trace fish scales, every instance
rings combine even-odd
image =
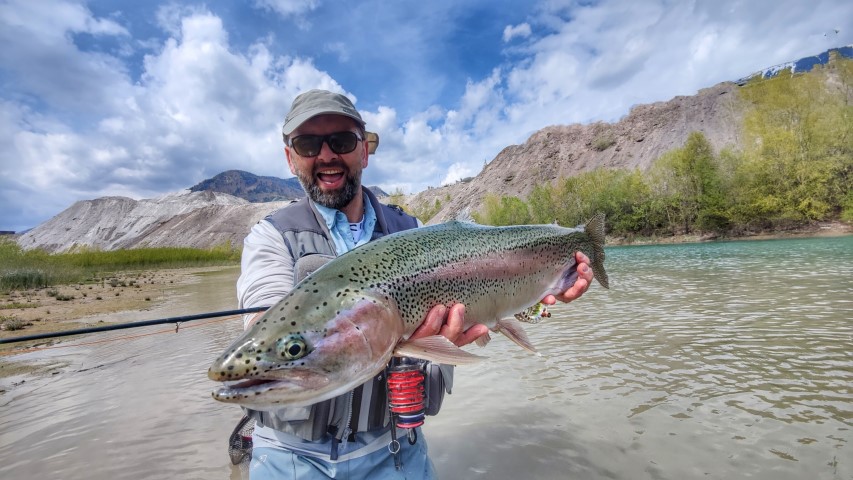
[[[609,284],[603,266],[604,217],[599,214],[585,226],[572,229],[551,225],[491,227],[462,222],[453,222],[396,233],[358,247],[314,271],[268,311],[219,357],[208,372],[213,380],[249,382],[222,387],[212,394],[217,400],[239,403],[259,409],[312,404],[348,391],[381,371],[394,353],[448,363],[466,363],[476,357],[452,345],[443,336],[407,341],[434,305],[465,304],[465,328],[482,322],[494,331],[500,331],[524,347],[534,351],[514,315],[539,302],[545,295],[563,292],[577,279],[574,251],[583,251],[589,258],[597,280],[605,287]]]

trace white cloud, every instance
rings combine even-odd
[[[525,38],[529,37],[532,33],[531,28],[529,24],[525,22],[518,25],[514,26],[507,25],[504,29],[503,34],[503,40],[506,44],[515,38]]]
[[[113,96],[112,101],[92,107],[97,111],[90,126],[65,124],[59,117],[46,117],[9,102],[0,104],[3,122],[11,127],[2,151],[3,190],[27,198],[39,197],[39,204],[19,214],[43,218],[67,207],[76,199],[131,192],[154,194],[181,189],[227,169],[240,168],[260,174],[288,176],[282,151],[280,124],[292,98],[306,88],[322,88],[344,91],[331,77],[315,68],[310,60],[274,56],[264,44],[251,45],[246,55],[232,51],[220,18],[205,12],[180,18],[180,31],[165,41],[157,53],[146,56],[140,82],[134,85],[121,72],[120,65],[104,63],[103,88]],[[65,46],[70,55],[86,56],[69,45]]]
[[[462,49],[444,42],[455,29],[470,27],[453,23],[460,5],[450,1],[423,5],[418,21],[399,21],[414,13],[412,5],[377,9],[370,3],[342,19],[313,18],[325,12],[320,2],[255,2],[256,12],[276,11],[281,30],[253,29],[199,6],[173,2],[156,10],[157,33],[145,29],[140,38],[130,37],[140,19],[117,15],[99,18],[79,2],[9,0],[0,7],[0,138],[0,229],[28,227],[61,211],[75,201],[104,195],[153,196],[189,186],[222,171],[237,168],[263,175],[289,176],[282,153],[280,125],[293,97],[308,88],[323,88],[349,94],[373,130],[380,134],[380,147],[365,173],[365,182],[412,192],[474,175],[503,148],[548,125],[619,119],[633,105],[688,95],[720,81],[735,79],[762,68],[853,41],[846,28],[832,41],[822,36],[842,18],[853,18],[850,2],[824,0],[812,5],[793,0],[778,2],[639,2],[608,0],[582,4],[572,0],[550,0],[524,12],[524,24],[499,23],[489,42]],[[495,61],[473,73],[452,71],[482,59],[476,46],[496,48]],[[76,43],[80,34],[106,45],[112,42],[122,48],[84,48]],[[380,72],[381,83],[362,83],[367,70]],[[313,21],[316,27],[288,37],[285,33]],[[310,48],[298,50],[295,39],[303,40]],[[472,54],[452,64],[452,55]]]

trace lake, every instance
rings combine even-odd
[[[543,356],[532,355],[498,335],[480,353],[491,358],[485,363],[457,368],[454,388],[439,416],[428,418],[424,430],[434,462],[442,478],[516,479],[521,478],[628,479],[756,478],[761,479],[853,479],[853,236],[844,237],[608,248],[606,265],[612,285],[608,291],[595,284],[580,301],[551,308],[553,316],[526,330]],[[241,415],[238,407],[213,402],[209,392],[217,385],[205,377],[208,366],[241,331],[240,319],[230,319],[199,325],[152,327],[87,336],[64,343],[103,342],[19,355],[12,360],[62,362],[65,366],[46,376],[0,379],[0,452],[0,479],[241,478],[227,456],[227,437]],[[177,302],[120,318],[129,321],[234,308],[236,269],[201,276]]]

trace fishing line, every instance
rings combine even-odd
[[[188,329],[225,321],[233,319],[242,314],[265,311],[269,307],[255,307],[244,309],[200,314],[128,323],[88,328],[22,336],[4,339],[0,339],[0,344],[10,343],[100,332],[172,323],[176,324],[175,330],[170,329],[132,335],[127,335],[105,339],[65,345],[58,345],[34,347],[23,349],[0,352],[0,356],[6,356],[45,350],[83,346],[105,343],[113,341],[131,339],[164,333],[178,333],[180,329]],[[180,325],[185,322],[210,318],[217,319],[192,325]]]
[[[145,333],[112,337],[106,339],[70,344],[55,345],[39,346],[23,349],[0,352],[0,356],[7,356],[46,350],[87,346],[107,343],[120,340],[130,340],[159,334],[172,333],[178,333],[171,329]],[[181,329],[187,329],[205,326],[211,324],[236,319],[237,315],[223,318],[184,327]]]

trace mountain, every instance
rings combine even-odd
[[[230,170],[221,173],[209,179],[204,180],[188,189],[192,192],[210,191],[224,193],[238,197],[254,203],[288,201],[304,197],[306,193],[296,177],[286,179],[270,176],[259,176],[242,170]],[[380,198],[389,196],[380,187],[372,185],[369,189]]]
[[[682,146],[691,132],[701,131],[716,150],[738,144],[739,115],[732,105],[737,85],[727,82],[703,90],[692,96],[680,96],[668,101],[635,106],[627,116],[615,123],[599,123],[548,126],[533,134],[524,144],[507,146],[473,179],[451,185],[428,189],[408,198],[405,204],[414,211],[421,211],[437,203],[442,207],[428,223],[438,223],[455,218],[459,212],[470,206],[480,205],[487,194],[496,194],[525,198],[536,186],[603,167],[646,170],[662,153]]]
[[[817,55],[805,57],[795,61],[784,63],[769,67],[737,80],[734,82],[741,86],[745,84],[750,80],[754,78],[769,78],[774,77],[783,72],[798,73],[802,73],[810,71],[817,65],[825,65],[830,62],[832,55],[836,55],[846,58],[853,58],[853,45],[841,47],[828,50]]]
[[[413,212],[439,210],[432,218],[422,219],[431,224],[452,220],[463,210],[481,205],[487,193],[526,198],[535,186],[551,182],[559,178],[571,177],[601,167],[646,170],[662,153],[682,147],[691,132],[701,132],[717,152],[727,147],[739,149],[742,111],[737,102],[737,92],[748,80],[725,82],[699,91],[696,95],[676,97],[668,101],[636,106],[625,117],[614,123],[601,122],[590,124],[557,125],[546,127],[531,135],[524,144],[505,147],[476,177],[453,184],[427,189],[401,201]],[[853,58],[853,47],[844,47],[786,64],[800,72],[809,70],[819,63],[828,63],[835,55]],[[785,69],[770,67],[753,75],[777,74]]]
[[[235,193],[262,198],[267,194],[272,198],[287,190],[274,187],[297,179],[282,180],[274,177],[260,177],[247,172],[231,170],[204,181],[189,189],[150,199],[135,200],[130,198],[113,196],[75,202],[72,206],[40,225],[19,235],[16,242],[24,249],[40,248],[50,252],[63,252],[82,246],[106,250],[151,247],[184,247],[205,248],[229,242],[233,245],[241,245],[244,237],[253,225],[274,211],[287,205],[294,199],[305,195],[276,201],[250,202],[245,198],[216,190],[217,188],[230,189]],[[379,187],[370,187],[379,198],[388,196]],[[262,192],[269,187],[272,192]]]
[[[41,248],[50,252],[66,251],[75,247],[84,246],[107,250],[142,247],[183,246],[204,248],[228,241],[239,244],[252,225],[277,208],[290,202],[251,203],[243,199],[226,194],[211,191],[193,192],[186,190],[151,199],[136,200],[125,197],[104,197],[92,200],[79,201],[53,218],[20,236],[17,241],[24,249]]]
[[[291,200],[304,197],[305,193],[297,178],[282,179],[270,176],[259,176],[240,170],[228,170],[189,188],[190,192],[211,191],[225,193],[253,202],[265,202]]]

